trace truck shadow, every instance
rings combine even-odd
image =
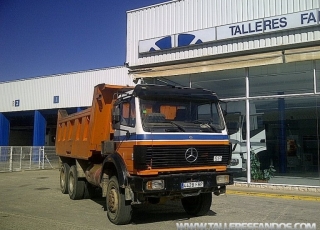
[[[176,205],[172,204],[156,205],[143,205],[133,210],[132,224],[135,225],[143,224],[160,222],[167,221],[171,221],[178,222],[187,221],[193,219],[194,217],[187,214],[184,210],[179,201]],[[208,216],[214,216],[217,214],[216,213],[210,210],[207,215]]]
[[[173,221],[177,222],[182,221],[186,221],[190,220],[194,217],[187,214],[183,208],[181,203],[178,199],[177,201],[168,201],[164,204],[150,204],[150,203],[138,205],[134,205],[132,209],[133,211],[131,224],[136,225],[143,224],[160,222],[167,221]],[[91,200],[95,202],[102,206],[103,209],[106,213],[105,199],[100,198]],[[218,214],[211,209],[206,216],[215,216]]]
[[[132,224],[142,224],[158,222],[167,221],[183,221],[188,220],[192,217],[185,213],[185,212],[180,202],[174,201],[168,201],[167,203],[163,204],[145,204],[134,206],[133,205],[133,209]]]

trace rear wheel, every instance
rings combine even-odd
[[[71,167],[68,175],[68,188],[69,196],[72,200],[76,200],[81,199],[84,197],[85,187],[85,181],[83,180],[79,180],[78,176],[77,175],[77,170],[75,165],[74,165],[72,166]]]
[[[63,163],[60,169],[60,187],[61,191],[63,194],[67,194],[68,192],[68,175],[70,170],[70,166],[66,163]]]
[[[210,209],[212,202],[212,193],[202,193],[197,196],[195,196],[185,197],[181,199],[181,202],[187,214],[194,216],[199,216],[206,215]]]
[[[113,223],[117,225],[121,225],[130,223],[131,219],[132,212],[132,208],[130,204],[126,204],[125,195],[124,197],[124,192],[120,190],[118,181],[116,176],[112,176],[109,181],[107,191],[106,201],[107,213],[109,220]]]

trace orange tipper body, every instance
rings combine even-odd
[[[64,156],[73,158],[89,160],[94,154],[101,151],[101,140],[111,140],[114,132],[112,128],[111,111],[114,100],[115,93],[116,93],[121,89],[130,89],[130,87],[124,87],[124,86],[100,84],[95,87],[93,97],[92,106],[89,108],[80,112],[68,115],[65,110],[59,110],[58,115],[56,142],[56,151],[59,156]]]
[[[87,196],[94,187],[102,189],[102,195],[107,198],[108,219],[115,224],[125,224],[132,218],[127,206],[122,206],[121,201],[131,205],[150,201],[155,202],[161,198],[179,198],[188,214],[200,215],[210,209],[212,192],[217,195],[225,192],[226,186],[233,183],[233,176],[227,169],[231,156],[231,148],[223,114],[216,94],[208,90],[156,85],[137,85],[133,87],[99,84],[94,89],[92,106],[80,112],[68,115],[64,110],[60,110],[58,115],[56,141],[56,151],[61,163],[60,174],[61,192],[68,193],[71,199],[79,199]],[[188,204],[196,202],[200,206],[196,209]]]

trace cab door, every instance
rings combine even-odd
[[[115,130],[114,137],[116,141],[116,151],[123,159],[127,167],[128,171],[133,171],[133,162],[132,157],[133,151],[133,147],[136,143],[136,124],[135,97],[130,97],[124,99],[117,105],[119,110],[120,116],[120,128]]]

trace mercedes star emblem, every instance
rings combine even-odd
[[[185,159],[190,163],[192,163],[196,161],[198,157],[198,151],[194,148],[188,148],[185,153]]]

